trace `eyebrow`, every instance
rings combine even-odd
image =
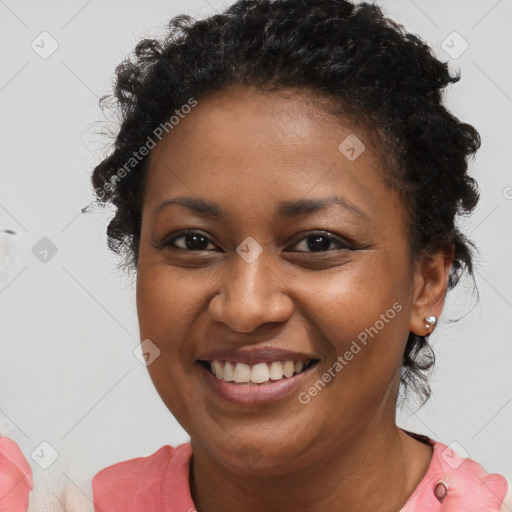
[[[350,211],[363,218],[369,218],[368,214],[351,202],[345,198],[339,197],[326,197],[328,198],[304,199],[281,202],[278,206],[277,213],[280,218],[295,218],[300,217],[326,209],[334,204]],[[229,213],[217,203],[204,200],[199,198],[189,197],[179,197],[168,199],[161,203],[154,211],[154,215],[157,215],[161,210],[170,205],[176,204],[184,206],[198,215],[204,217],[223,219],[229,217]]]

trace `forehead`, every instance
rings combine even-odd
[[[175,195],[208,197],[221,204],[238,203],[242,207],[252,204],[265,205],[276,211],[275,202],[290,199],[328,197],[341,195],[354,204],[367,198],[382,202],[390,191],[382,178],[382,163],[373,140],[361,127],[327,112],[333,107],[329,100],[293,91],[264,92],[245,88],[233,88],[198,100],[197,106],[189,113],[168,133],[151,153],[148,169],[148,181],[144,204],[154,206]]]
[[[191,142],[195,143],[198,150],[202,140],[209,145],[200,149],[220,150],[224,145],[255,149],[258,143],[277,150],[290,150],[294,143],[305,147],[309,150],[333,144],[337,148],[342,135],[357,133],[373,155],[376,150],[373,134],[364,127],[363,116],[343,115],[345,108],[342,102],[331,97],[318,95],[301,89],[290,89],[263,91],[252,87],[232,86],[221,91],[208,94],[197,101],[197,105],[191,112],[180,116],[179,124],[164,136],[170,146]]]

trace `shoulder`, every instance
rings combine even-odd
[[[30,467],[20,448],[17,443],[8,437],[0,435],[0,510],[7,510],[15,509],[26,510],[29,499],[29,494],[33,487],[33,475]]]
[[[459,455],[452,444],[448,446],[440,442],[430,440],[433,450],[432,460],[425,476],[401,512],[418,511],[452,511],[479,512],[483,510],[490,512],[500,512],[502,507],[508,490],[508,483],[504,476],[496,473],[488,473],[481,464],[470,458]]]
[[[137,510],[136,505],[138,499],[143,501],[150,495],[155,507],[163,501],[164,479],[171,477],[179,477],[188,490],[188,467],[192,451],[190,443],[186,443],[175,447],[167,445],[163,446],[151,455],[127,460],[109,466],[99,471],[92,479],[92,488],[94,503],[98,510],[117,510],[121,511]],[[112,503],[116,503],[116,509],[112,508]],[[151,509],[146,501],[146,506]]]
[[[436,441],[434,450],[437,456],[436,461],[438,470],[445,474],[449,481],[456,485],[460,494],[468,497],[467,501],[478,499],[484,500],[493,506],[501,505],[507,491],[508,487],[507,481],[504,476],[497,473],[488,473],[480,463],[468,457],[464,457],[458,454],[452,447]]]

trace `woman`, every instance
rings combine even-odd
[[[458,216],[472,212],[478,201],[477,183],[468,175],[468,160],[481,146],[478,132],[449,113],[442,103],[443,88],[458,81],[419,38],[406,32],[371,4],[354,5],[342,0],[240,0],[224,12],[198,22],[182,15],[173,19],[165,41],[144,40],[136,47],[135,58],[118,67],[116,95],[124,119],[112,154],[95,168],[92,179],[99,202],[117,207],[108,227],[109,244],[137,274],[137,306],[143,355],[158,394],[192,439],[179,447],[165,446],[150,456],[118,463],[97,473],[92,483],[96,511],[327,511],[486,511],[503,509],[508,486],[504,476],[487,473],[478,462],[461,458],[441,442],[397,427],[394,416],[401,391],[416,390],[425,402],[430,393],[426,373],[434,363],[428,340],[442,312],[445,295],[464,274],[472,275],[472,244],[457,227]]]

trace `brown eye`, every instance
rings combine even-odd
[[[162,243],[159,244],[159,248],[170,247],[186,251],[201,251],[208,250],[208,242],[214,247],[209,238],[197,231],[185,231],[169,239],[165,239]],[[179,240],[182,240],[178,243],[175,243]]]
[[[308,250],[304,251],[291,251],[294,252],[325,252],[331,250],[331,246],[333,242],[337,245],[339,249],[351,249],[351,247],[342,239],[336,236],[326,232],[316,232],[308,235],[295,244],[295,247],[304,241],[306,241],[304,245]]]
[[[171,237],[167,237],[157,245],[158,250],[168,247],[189,252],[198,251],[215,250],[216,247],[207,236],[197,231],[184,231]],[[294,250],[290,252],[308,252],[313,253],[333,251],[333,244],[340,250],[353,248],[348,243],[341,238],[327,232],[318,232],[309,234],[293,245],[296,246],[304,243],[305,250]]]

